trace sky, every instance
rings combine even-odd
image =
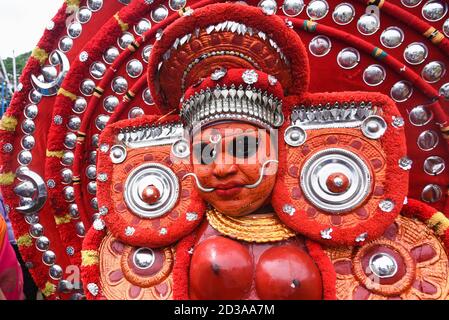
[[[63,0],[0,0],[0,55],[3,59],[11,56],[14,49],[17,55],[30,51],[34,48],[44,32],[47,25],[57,12],[63,3]]]

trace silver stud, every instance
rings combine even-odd
[[[43,253],[42,260],[45,265],[50,266],[54,265],[56,258],[56,254],[52,251],[48,250]]]
[[[69,166],[73,165],[74,159],[74,153],[71,151],[65,151],[62,158],[61,159],[61,163],[66,166]]]
[[[29,232],[32,237],[36,239],[42,236],[43,236],[44,231],[44,227],[40,224],[39,223],[35,223],[30,226]]]
[[[80,218],[80,215],[77,204],[74,203],[69,205],[69,214],[71,218],[76,220]]]
[[[182,159],[188,157],[190,154],[190,147],[188,141],[183,139],[181,139],[177,141],[172,145],[172,152],[174,156]]]
[[[397,81],[392,87],[390,91],[390,94],[393,100],[397,102],[403,102],[409,99],[410,97],[413,93],[413,87],[411,83],[407,81]]]
[[[439,142],[439,138],[438,133],[433,130],[426,130],[419,135],[417,140],[417,144],[420,149],[424,151],[428,151],[432,150],[437,146]]]
[[[127,63],[126,68],[128,75],[132,78],[137,78],[142,75],[143,71],[143,67],[142,63],[138,60],[137,59],[133,59]]]
[[[284,2],[282,6],[283,11],[286,16],[293,17],[297,16],[303,11],[304,7],[304,1],[302,0],[284,0]]]
[[[404,170],[410,170],[412,167],[413,161],[408,157],[406,156],[399,159],[398,163],[400,168]]]
[[[404,118],[400,117],[393,116],[392,118],[393,122],[392,120],[392,126],[396,128],[402,128],[405,124],[405,122]]]
[[[94,165],[89,165],[86,169],[86,175],[89,179],[94,180],[96,179],[96,166]]]
[[[188,212],[186,215],[186,220],[190,222],[197,221],[199,217],[197,213],[195,212]]]
[[[344,69],[351,69],[355,67],[359,64],[360,58],[360,54],[358,50],[354,48],[345,48],[341,50],[337,56],[337,62],[340,67]]]
[[[321,232],[321,237],[326,240],[330,240],[332,239],[332,235],[331,235],[333,231],[333,229],[332,228],[328,228],[326,229],[321,231],[320,234]]]
[[[367,85],[372,86],[377,86],[384,82],[384,81],[386,77],[386,72],[382,65],[374,64],[369,66],[364,70],[363,75],[363,80]]]
[[[449,82],[444,84],[440,87],[439,91],[439,95],[445,98],[445,100],[449,100]]]
[[[350,23],[354,18],[355,14],[355,10],[352,4],[348,3],[341,3],[335,7],[332,17],[333,17],[334,22],[340,25],[345,25]]]
[[[117,58],[120,54],[118,49],[115,47],[109,47],[105,52],[103,55],[103,60],[108,64],[112,64]]]
[[[311,54],[317,57],[322,57],[326,55],[330,52],[332,45],[331,40],[326,36],[320,35],[315,37],[310,41],[309,46],[309,50]]]
[[[87,189],[88,193],[92,195],[96,195],[97,189],[97,183],[94,181],[92,181],[87,184]]]
[[[211,76],[211,79],[215,81],[218,81],[226,76],[227,72],[227,69],[223,68],[219,68],[214,71]]]
[[[151,52],[153,48],[153,46],[151,45],[147,45],[147,47],[146,45],[142,51],[142,58],[144,61],[144,62],[148,63],[149,61],[149,59]]]
[[[448,36],[449,38],[449,18],[447,19],[446,20],[443,25],[443,31],[447,38]]]
[[[61,266],[57,265],[52,265],[49,270],[49,276],[54,280],[59,280],[62,278],[63,274],[63,270]]]
[[[372,272],[376,276],[380,278],[391,278],[395,276],[398,270],[398,266],[396,260],[391,256],[383,252],[375,254],[370,258],[369,263],[369,267]]]
[[[417,6],[424,0],[401,0],[401,3],[405,6],[409,8],[412,8]]]
[[[36,90],[31,90],[29,94],[29,101],[34,104],[39,104],[42,98],[42,94],[40,93]]]
[[[162,228],[159,233],[161,234],[159,235],[163,235],[163,236],[168,234],[168,230],[166,228]]]
[[[105,226],[106,226],[104,221],[101,219],[96,219],[93,224],[94,229],[98,231],[100,231],[104,230]]]
[[[103,216],[107,214],[108,214],[109,211],[107,207],[103,206],[102,206],[99,211],[99,213]]]
[[[308,5],[306,11],[308,16],[313,20],[319,20],[323,18],[327,15],[329,11],[329,7],[328,3],[324,0],[312,0]]]
[[[105,110],[109,113],[113,113],[118,105],[120,104],[119,99],[115,96],[111,95],[111,96],[106,97],[103,102],[103,106]]]
[[[76,233],[78,237],[83,238],[85,237],[86,232],[85,227],[83,222],[78,222],[75,227],[76,229]]]
[[[72,247],[70,246],[66,248],[66,251],[67,255],[72,256],[75,254],[75,249]]]
[[[114,78],[111,84],[112,89],[115,93],[120,95],[125,93],[128,89],[128,83],[126,79],[123,77],[121,76]]]
[[[70,293],[74,288],[74,287],[70,281],[64,280],[60,280],[58,284],[57,289],[58,292],[66,294]]]
[[[375,115],[373,115],[368,117],[362,122],[361,126],[361,130],[364,136],[365,136],[370,139],[380,139],[385,133],[387,129],[387,124],[383,118],[379,116]]]
[[[126,236],[130,236],[134,235],[135,231],[135,228],[129,226],[128,227],[127,226],[125,230],[125,234]]]
[[[151,18],[155,23],[159,23],[168,17],[168,9],[163,5],[161,5],[155,9],[151,12]]]
[[[35,139],[33,136],[29,135],[25,135],[22,139],[21,141],[21,145],[23,149],[27,150],[31,150],[34,148],[35,144]]]
[[[423,105],[420,105],[415,107],[410,111],[409,115],[409,119],[412,124],[416,126],[423,126],[427,124],[432,120],[433,116],[433,114],[429,108]]]
[[[440,186],[435,184],[429,184],[423,188],[421,195],[421,199],[425,202],[429,203],[433,203],[437,202],[441,200],[443,196],[443,192]]]
[[[187,1],[185,0],[169,0],[169,6],[171,10],[176,11],[177,11],[184,8],[186,4]]]
[[[76,147],[76,143],[77,137],[75,133],[70,132],[68,133],[67,133],[64,141],[64,145],[67,149],[71,149],[71,150],[75,148]]]
[[[37,105],[33,104],[29,104],[24,110],[24,114],[27,119],[33,120],[37,117],[38,113],[38,109]]]
[[[108,181],[108,175],[105,173],[100,173],[97,178],[97,179],[99,182],[103,182],[103,183]]]
[[[374,14],[363,14],[359,19],[357,23],[357,28],[360,33],[364,35],[371,35],[378,31],[378,30],[380,26],[380,22],[378,16]]]
[[[28,134],[33,134],[35,131],[36,127],[34,121],[30,119],[25,119],[22,123],[21,128],[23,132],[23,133]]]
[[[283,211],[284,213],[290,215],[288,216],[293,216],[295,214],[296,210],[293,206],[294,205],[289,204],[285,204],[283,207]]]
[[[86,62],[88,60],[89,56],[89,55],[86,51],[82,51],[79,56],[79,60],[82,62]]]
[[[99,289],[98,285],[97,285],[94,283],[89,283],[87,286],[88,291],[94,296],[97,296],[99,293]]]
[[[92,11],[86,7],[82,7],[78,10],[77,15],[77,20],[82,24],[89,22],[92,16]]]
[[[251,85],[258,82],[259,77],[258,73],[254,70],[247,70],[242,74],[242,78],[245,83]]]
[[[263,13],[267,15],[272,15],[276,14],[277,10],[277,4],[275,0],[261,0],[258,5],[262,10]]]
[[[107,153],[109,150],[109,145],[104,143],[100,145],[100,148],[99,148],[102,153]]]
[[[116,145],[111,148],[110,156],[112,163],[117,164],[123,163],[126,160],[127,154],[126,148],[120,145]]]
[[[432,175],[438,175],[442,173],[445,169],[445,160],[442,158],[438,156],[429,156],[424,162],[424,170],[427,174]]]
[[[54,189],[56,187],[56,183],[53,179],[49,179],[47,182],[47,187],[50,189]]]
[[[79,22],[73,22],[68,26],[67,31],[68,36],[72,39],[76,39],[77,38],[81,35],[83,27],[82,26]]]
[[[383,46],[387,48],[395,48],[400,46],[404,40],[404,34],[402,30],[398,27],[392,26],[393,27],[389,27],[383,31],[380,37],[380,40]]]
[[[86,99],[82,97],[78,97],[75,101],[74,105],[72,108],[73,112],[79,114],[83,113],[86,109],[87,107],[87,103]]]
[[[90,73],[93,78],[99,80],[97,79],[102,79],[107,69],[106,65],[102,62],[96,61],[98,62],[94,62],[90,67]]]
[[[87,3],[88,8],[92,11],[95,12],[100,10],[103,6],[103,0],[88,0]]]
[[[59,49],[63,52],[66,53],[72,49],[73,45],[73,40],[70,38],[66,36],[62,38],[61,38],[58,45]]]
[[[50,241],[47,237],[43,236],[42,236],[37,239],[35,244],[37,249],[42,252],[46,251],[48,250],[50,245]]]
[[[284,140],[289,146],[296,147],[303,145],[307,139],[307,135],[306,131],[302,128],[298,126],[292,126],[288,128],[287,128],[284,135]]]
[[[448,9],[448,5],[444,1],[438,0],[431,0],[424,4],[424,5],[422,9],[422,16],[427,20],[433,22],[441,20],[447,13]]]
[[[147,89],[145,89],[142,95],[142,97],[144,101],[147,105],[153,105],[155,104],[150,91],[147,87]]]
[[[87,96],[91,96],[94,92],[95,87],[95,83],[94,81],[90,79],[85,79],[87,80],[82,81],[80,87],[80,91],[83,95]]]
[[[279,82],[277,78],[271,75],[268,75],[268,81],[271,86],[274,86]]]
[[[392,212],[395,206],[393,201],[389,199],[385,199],[387,200],[382,200],[379,204],[379,208],[384,212],[388,213]]]
[[[427,58],[428,54],[428,49],[426,45],[420,42],[414,42],[410,44],[409,44],[404,51],[404,60],[410,64],[415,65],[421,64]]]
[[[439,81],[444,76],[446,72],[446,68],[444,63],[440,61],[432,61],[425,65],[423,69],[421,74],[423,79],[427,82],[430,83],[434,83]]]
[[[3,146],[3,151],[6,153],[11,153],[13,151],[13,147],[11,143],[5,143]]]
[[[62,125],[63,121],[63,117],[59,115],[55,115],[53,120],[54,124],[58,126]]]
[[[63,195],[64,199],[68,202],[73,202],[75,197],[75,192],[73,187],[72,186],[68,186],[63,189]]]
[[[97,128],[97,129],[101,131],[105,129],[106,126],[110,119],[110,116],[101,114],[96,118],[95,124]]]
[[[73,116],[71,117],[70,117],[68,122],[67,125],[68,128],[73,131],[78,131],[80,129],[81,125],[81,119],[77,116]]]
[[[147,19],[141,19],[134,27],[135,34],[142,35],[147,31],[151,29],[151,22]]]
[[[356,237],[355,241],[358,243],[360,243],[366,241],[367,237],[368,237],[368,233],[366,232],[364,233],[363,233]]]
[[[68,184],[72,183],[73,179],[73,174],[72,170],[66,168],[61,171],[61,177],[62,181],[64,184]]]
[[[27,150],[22,150],[18,155],[18,160],[19,164],[24,166],[29,165],[32,161],[32,156],[31,152]]]
[[[129,112],[128,114],[128,118],[131,119],[135,119],[141,117],[145,115],[145,113],[143,109],[139,107],[133,107]]]

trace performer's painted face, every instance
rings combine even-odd
[[[210,126],[193,136],[193,156],[194,172],[197,176],[200,184],[205,190],[200,190],[203,199],[223,214],[234,216],[240,216],[252,213],[266,203],[270,196],[275,183],[277,168],[277,164],[266,161],[277,160],[277,149],[273,142],[277,139],[270,139],[270,133],[251,124],[238,122],[222,122]]]

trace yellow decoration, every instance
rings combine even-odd
[[[51,151],[47,150],[46,152],[46,156],[50,158],[62,158],[64,155],[64,151]]]
[[[75,101],[77,98],[78,97],[74,94],[68,91],[63,88],[60,88],[58,92],[58,95],[61,95],[66,97],[72,100],[73,101]]]
[[[121,18],[119,16],[117,12],[114,16],[114,17],[117,21],[120,27],[123,32],[128,30],[129,29],[129,25],[121,20]]]
[[[29,247],[33,245],[33,241],[31,235],[30,237],[29,233],[18,238],[17,241],[18,246],[25,247]]]
[[[15,175],[13,172],[10,172],[6,173],[0,174],[0,186],[7,186],[13,184],[14,181],[16,176]]]
[[[436,234],[441,235],[445,233],[445,232],[449,227],[449,219],[441,212],[437,212],[427,221],[427,225],[434,230]]]
[[[56,285],[49,282],[48,281],[45,285],[45,287],[41,290],[43,295],[46,297],[48,297],[55,293],[56,291]]]
[[[55,221],[57,225],[59,225],[66,224],[71,222],[71,218],[69,214],[63,216],[57,217],[55,215]]]
[[[231,217],[220,213],[214,209],[207,211],[207,219],[212,227],[223,234],[232,238],[249,242],[264,243],[286,240],[295,236],[296,233],[283,224],[278,218],[278,217],[272,214],[266,214],[237,217]]]
[[[3,116],[0,122],[0,130],[9,131],[14,132],[18,123],[18,120],[14,117],[3,115]]]
[[[38,47],[36,47],[32,52],[32,57],[39,61],[39,62],[42,66],[46,61],[48,58],[49,54],[44,50]]]
[[[99,264],[99,255],[97,251],[93,250],[85,250],[81,252],[82,258],[82,266],[91,266]]]

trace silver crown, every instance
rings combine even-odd
[[[137,127],[128,127],[121,129],[117,137],[117,139],[128,147],[134,148],[138,148],[150,146],[167,145],[172,144],[184,136],[184,131],[182,123],[167,123],[169,124],[157,125],[148,125]]]
[[[379,112],[378,107],[373,107],[371,102],[366,103],[364,102],[352,102],[338,103],[338,102],[332,105],[330,103],[323,105],[302,105],[293,109],[291,116],[291,124],[294,125],[309,129],[316,129],[329,127],[336,128],[348,128],[360,126],[364,119]]]
[[[188,128],[198,125],[202,126],[208,123],[227,119],[240,120],[253,123],[264,127],[273,128],[280,127],[284,121],[282,110],[282,101],[272,95],[255,88],[249,85],[244,88],[243,84],[238,87],[231,85],[230,87],[218,85],[214,88],[203,89],[192,96],[188,99],[182,102],[181,115],[182,118]]]

